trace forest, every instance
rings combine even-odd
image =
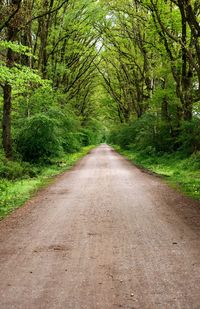
[[[0,167],[0,216],[3,216],[22,203],[40,186],[44,184],[50,176],[57,174],[66,169],[93,147],[103,142],[110,143],[120,152],[136,163],[164,176],[180,186],[184,192],[196,198],[200,198],[200,5],[199,0],[10,0],[0,0],[0,118],[1,124]]]

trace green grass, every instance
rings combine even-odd
[[[28,166],[29,168],[28,174],[20,171],[18,178],[17,178],[15,173],[15,179],[11,179],[14,177],[11,177],[14,173],[10,167],[9,167],[11,171],[6,178],[0,178],[0,219],[4,218],[8,214],[15,209],[21,206],[37,192],[41,188],[49,184],[53,177],[67,170],[71,167],[80,159],[88,153],[94,146],[90,146],[88,147],[84,147],[80,152],[72,154],[68,154],[63,157],[57,161],[55,160],[53,164],[44,166]],[[14,162],[10,163],[11,167],[13,163],[14,169],[17,165],[19,171],[19,163]],[[30,171],[32,167],[33,174],[30,178]]]
[[[134,150],[123,150],[118,147],[115,147],[116,150],[138,166],[149,170],[157,174],[162,176],[169,184],[183,192],[186,195],[198,200],[200,200],[200,153],[194,154],[188,157],[184,157],[183,153],[178,153],[158,155],[152,154],[148,155],[142,152]]]

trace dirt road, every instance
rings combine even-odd
[[[0,309],[33,309],[43,308],[54,309],[81,309],[142,308],[162,309],[169,308],[200,309],[200,204],[183,197],[165,185],[159,178],[140,171],[106,145],[102,145],[94,150],[81,161],[70,171],[59,177],[55,183],[41,192],[22,208],[17,210],[8,218],[0,222]]]

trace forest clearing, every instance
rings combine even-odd
[[[0,253],[1,299],[0,308],[116,308],[165,308],[200,309],[199,284],[200,262],[199,258],[200,178],[200,4],[198,0],[0,0],[0,214]]]

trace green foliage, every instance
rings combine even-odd
[[[66,151],[68,153],[73,153],[80,150],[82,146],[81,135],[81,133],[79,132],[76,133],[70,132],[67,133],[67,130],[64,136],[62,145],[65,152]]]
[[[17,150],[22,156],[23,160],[31,162],[46,161],[48,162],[51,157],[58,155],[61,150],[61,142],[59,137],[57,133],[57,128],[55,120],[49,118],[49,117],[42,114],[39,114],[32,117],[28,118],[25,122],[23,127],[18,133],[16,137],[16,144]]]
[[[192,121],[184,121],[182,124],[180,129],[181,133],[179,137],[179,142],[181,146],[180,147],[182,151],[188,154],[194,153],[198,151],[200,151],[200,118],[196,117],[194,117]]]
[[[83,127],[79,118],[75,113],[73,107],[70,105],[66,106],[64,103],[65,97],[61,94],[55,91],[50,87],[43,86],[39,88],[27,97],[21,96],[16,102],[16,108],[13,121],[14,119],[15,128],[14,132],[16,144],[16,150],[21,156],[23,160],[33,161],[42,160],[48,160],[48,155],[50,157],[58,155],[60,153],[55,149],[58,149],[67,153],[72,153],[80,150],[83,144],[84,146],[98,143],[100,141],[102,134],[102,124],[96,120],[88,120],[87,124]],[[48,145],[47,146],[48,140],[53,138],[53,142]],[[46,134],[52,134],[53,136],[47,138]],[[34,131],[39,126],[39,133]],[[46,150],[51,148],[51,153]],[[40,124],[36,124],[36,120],[40,122]],[[40,116],[44,117],[43,122]],[[26,117],[26,121],[24,121],[24,117]],[[30,157],[34,154],[34,158]],[[35,153],[37,150],[37,156]],[[49,129],[47,130],[46,125]]]
[[[163,121],[158,121],[155,115],[147,114],[140,118],[129,123],[116,128],[110,133],[109,141],[114,144],[119,145],[123,149],[128,149],[132,148],[140,150],[144,153],[151,154],[158,153],[156,154],[165,153],[170,153],[180,149],[183,153],[190,154],[200,150],[200,119],[194,117],[193,121],[187,122],[185,120],[179,128],[173,127],[169,124]]]
[[[27,67],[28,66],[17,65],[11,68],[10,68],[5,65],[0,63],[0,83],[4,83],[6,82],[13,86],[15,88],[13,88],[17,93],[21,93],[25,92],[26,89],[27,91],[27,85],[29,85],[30,89],[32,85],[33,87],[33,84],[38,85],[47,85],[51,82],[42,79],[38,72]]]
[[[79,120],[74,114],[74,113],[70,111],[66,111],[60,115],[59,133],[62,140],[62,145],[64,152],[71,153],[73,153],[80,150],[82,146],[81,139],[81,124]]]
[[[105,129],[100,122],[100,121],[92,119],[87,123],[87,125],[86,126],[82,128],[81,133],[82,133],[81,136],[82,144],[85,146],[92,144],[92,145],[97,144],[98,144],[103,141],[105,134],[104,129]]]
[[[8,161],[4,159],[5,160],[0,161],[0,178],[5,178],[11,180],[29,178],[30,176],[30,178],[34,177],[39,173],[39,169],[36,167],[26,162]]]
[[[49,82],[42,79],[39,73],[39,72],[19,63],[14,62],[12,65],[7,65],[7,63],[6,62],[1,60],[0,63],[0,83],[2,84],[6,82],[13,86],[14,88],[18,90],[18,92],[23,92],[25,88],[26,90],[27,85],[32,86],[33,86],[33,84],[39,85],[44,84],[44,85],[49,83]],[[0,50],[2,53],[6,53],[7,49],[11,49],[13,52],[21,55],[25,55],[25,56],[34,58],[33,54],[31,52],[31,48],[27,46],[20,44],[17,42],[8,41],[4,40],[0,40]]]
[[[21,54],[23,54],[27,56],[33,56],[33,54],[31,52],[31,48],[30,48],[27,46],[20,44],[16,41],[17,42],[5,41],[7,40],[3,40],[1,41],[0,42],[0,51],[4,51],[9,48],[10,49],[16,53]]]
[[[109,136],[110,142],[120,145],[123,149],[133,149],[139,151],[140,155],[156,162],[163,154],[167,156],[179,149],[183,155],[193,153],[189,161],[184,163],[198,168],[198,158],[200,129],[199,118],[198,79],[200,66],[197,62],[198,46],[193,37],[199,16],[193,14],[194,18],[186,21],[186,41],[182,42],[183,36],[181,16],[181,8],[185,11],[188,7],[181,7],[182,1],[175,2],[145,0],[137,2],[128,0],[99,1],[87,0],[75,1],[69,0],[57,10],[59,1],[50,1],[48,18],[42,13],[46,12],[45,2],[36,1],[32,7],[23,0],[18,12],[2,30],[0,45],[1,58],[0,63],[0,107],[2,119],[5,102],[3,92],[7,83],[11,86],[11,91],[6,99],[12,98],[11,107],[12,112],[11,129],[14,138],[13,145],[16,162],[0,161],[0,179],[6,178],[5,182],[1,182],[2,188],[10,187],[9,181],[28,177],[31,183],[39,171],[32,162],[52,163],[63,153],[76,153],[84,145],[98,144],[107,140],[108,128],[113,127]],[[0,5],[2,13],[2,20],[9,20],[10,8],[9,2],[3,1]],[[191,115],[194,120],[183,121],[187,115],[188,105],[191,105]],[[25,24],[32,16],[38,16],[25,29]],[[8,37],[10,25],[14,33],[12,39]],[[190,9],[194,14],[194,5],[192,1]],[[30,163],[20,162],[20,159]],[[184,58],[184,51],[188,56]]]
[[[150,114],[146,114],[140,118],[132,121],[128,124],[122,125],[119,129],[117,128],[111,133],[110,138],[110,142],[120,145],[124,149],[128,149],[132,147],[139,149],[154,149],[161,150],[159,146],[163,144],[159,142],[162,138],[161,129],[159,132],[156,126],[156,121],[157,121],[155,116]]]

